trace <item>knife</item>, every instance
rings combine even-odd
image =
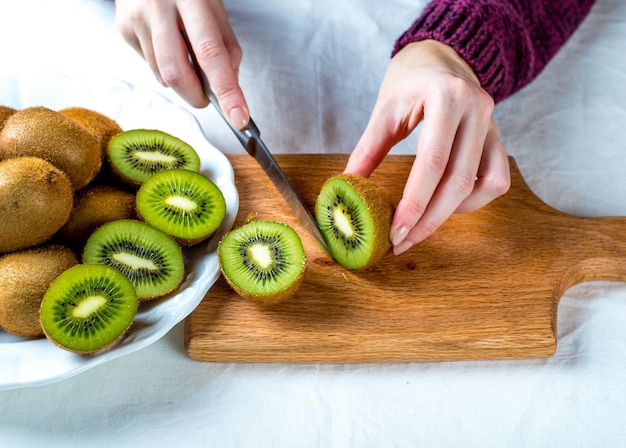
[[[212,88],[209,84],[205,73],[201,70],[191,46],[187,40],[191,62],[202,84],[204,90],[210,102],[232,131],[245,149],[259,164],[307,230],[325,252],[329,253],[328,247],[314,218],[286,176],[261,138],[259,130],[251,117],[247,126],[242,129],[238,129],[232,125],[222,109]]]

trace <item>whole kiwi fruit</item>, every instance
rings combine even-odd
[[[44,335],[40,322],[40,305],[44,295],[54,279],[67,269],[79,263],[77,256],[70,248],[60,245],[49,244],[6,254],[0,257],[0,326],[10,333],[21,337],[39,337]]]
[[[351,174],[340,174],[330,178],[323,185],[316,201],[315,210],[316,220],[333,258],[340,264],[349,269],[365,269],[374,265],[387,253],[391,246],[389,235],[394,206],[386,191],[369,179],[362,176]]]
[[[221,240],[218,247],[218,258],[221,271],[230,286],[243,298],[262,305],[272,305],[285,301],[295,294],[304,278],[307,262],[304,247],[298,235],[293,228],[284,223],[270,220],[252,220],[246,224],[230,231]]]
[[[135,202],[135,195],[129,191],[109,185],[91,184],[76,192],[74,198],[74,205],[68,220],[58,232],[58,236],[64,241],[74,246],[80,246],[84,244],[94,231],[102,225],[109,222],[122,219],[136,219]]]
[[[123,131],[119,123],[107,115],[97,111],[83,107],[76,106],[69,107],[59,110],[60,113],[78,122],[94,134],[101,147],[102,157],[104,162],[109,142],[113,137]]]
[[[58,168],[64,171],[70,179],[75,190],[82,188],[91,182],[102,168],[102,155],[100,146],[95,136],[82,125],[57,111],[41,106],[34,106],[19,110],[7,118],[0,133],[0,159],[27,156],[38,157],[48,161]]]
[[[19,157],[0,161],[0,253],[13,251],[41,244],[51,238],[66,222],[70,215],[73,204],[73,192],[71,183],[65,173],[45,160],[34,157]]]
[[[0,105],[0,130],[2,129],[6,120],[17,111],[16,109],[9,106],[6,106]]]

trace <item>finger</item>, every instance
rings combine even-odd
[[[121,35],[127,44],[137,52],[147,63],[150,69],[159,83],[164,84],[159,72],[154,53],[150,29],[145,25],[143,20],[130,16],[135,20],[125,21],[121,20],[126,17],[117,9],[116,21],[116,25]]]
[[[222,34],[222,27],[226,26],[223,22],[220,26],[215,15],[205,13],[203,21],[194,20],[184,24],[186,31],[201,69],[205,72],[210,85],[214,91],[221,107],[235,128],[243,128],[248,124],[249,120],[248,106],[238,81],[237,72],[232,61]],[[225,11],[221,17],[226,18]]]
[[[236,73],[238,73],[242,58],[243,55],[241,47],[235,34],[230,24],[227,13],[221,2],[217,2],[214,12],[217,22],[220,28],[224,43],[229,55],[232,66]]]
[[[345,173],[356,174],[368,177],[382,161],[394,145],[409,135],[421,121],[423,114],[423,103],[411,104],[397,104],[388,102],[383,103],[378,99],[365,130],[355,148],[351,153],[344,171]]]
[[[161,10],[158,14],[165,19],[152,21],[152,46],[154,50],[154,56],[159,74],[165,85],[172,88],[186,101],[194,107],[205,107],[209,102],[203,91],[202,86],[189,60],[189,51],[185,40],[181,32],[181,23],[177,20],[178,12]],[[161,8],[167,8],[169,4],[164,4]]]
[[[499,135],[497,128],[493,122],[486,139],[484,151],[477,174],[477,180],[472,192],[459,206],[456,210],[456,213],[468,213],[483,207],[494,199],[506,193],[510,187],[510,171],[508,157]]]
[[[413,164],[403,192],[403,197],[399,202],[392,221],[390,238],[394,246],[399,246],[409,235],[412,230],[414,240],[411,245],[417,243],[417,236],[414,228],[425,212],[446,171],[457,131],[463,114],[449,104],[442,101],[434,104],[430,103],[425,115],[416,153],[416,158]],[[422,232],[427,230],[422,228]]]

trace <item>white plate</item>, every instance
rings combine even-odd
[[[57,382],[113,359],[143,348],[156,341],[193,311],[219,276],[219,267],[215,250],[220,237],[232,227],[239,205],[232,166],[223,154],[207,142],[194,116],[155,92],[133,86],[121,81],[77,79],[58,74],[43,73],[25,76],[0,76],[0,105],[10,106],[19,109],[30,106],[41,105],[55,110],[72,106],[86,107],[100,112],[116,120],[123,129],[148,128],[159,129],[177,136],[194,147],[200,155],[203,173],[216,183],[224,194],[227,206],[227,216],[217,233],[206,243],[185,250],[187,276],[179,291],[162,299],[141,304],[131,330],[122,341],[107,351],[87,356],[77,355],[56,347],[45,339],[27,339],[16,337],[0,330],[0,390]]]

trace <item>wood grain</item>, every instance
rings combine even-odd
[[[305,231],[275,188],[253,159],[246,155],[231,156],[240,198],[240,211],[235,225],[241,225],[251,212],[262,218],[281,220],[295,227],[301,234],[309,262],[304,283],[295,298],[273,307],[262,307],[238,298],[221,278],[185,322],[185,346],[190,357],[198,361],[237,362],[339,363],[427,361],[545,357],[554,353],[556,346],[556,319],[559,299],[568,288],[580,282],[599,279],[626,281],[626,217],[583,218],[566,215],[546,205],[531,192],[511,158],[512,187],[508,193],[477,212],[454,216],[430,238],[400,256],[389,254],[375,267],[365,272],[349,271],[339,266],[322,251]],[[311,210],[323,182],[344,167],[347,159],[345,155],[283,155],[275,157]],[[389,156],[371,177],[399,199],[413,160],[412,156]]]

